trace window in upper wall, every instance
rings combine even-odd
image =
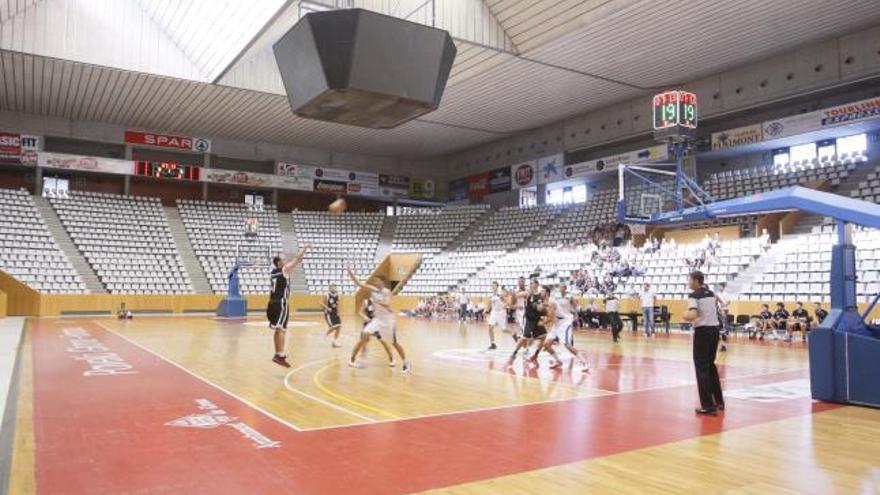
[[[866,154],[867,148],[867,139],[866,134],[862,133],[862,134],[844,137],[837,139],[837,148],[838,156],[841,157],[845,154],[849,156]]]
[[[820,161],[825,161],[830,160],[835,158],[836,154],[836,143],[834,139],[830,139],[828,140],[820,141],[817,145],[817,156]]]
[[[773,158],[773,165],[778,167],[787,166],[790,162],[790,154],[786,149],[785,151],[779,152],[774,153]]]
[[[817,154],[816,143],[801,144],[803,145],[794,146],[790,148],[790,160],[795,163],[816,158]]]
[[[564,199],[563,198],[563,189],[558,189],[547,190],[547,204],[552,205],[558,205],[563,204]]]
[[[586,202],[587,198],[587,190],[586,185],[576,185],[573,189],[573,203],[582,203]]]
[[[536,191],[527,189],[521,189],[520,194],[519,203],[521,207],[529,207],[536,206],[537,202],[537,196]]]

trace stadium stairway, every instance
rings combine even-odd
[[[377,264],[383,260],[391,252],[394,241],[394,235],[397,223],[397,217],[385,216],[380,233],[379,242],[376,251],[375,261]]]
[[[513,253],[526,248],[533,247],[532,244],[546,231],[551,228],[564,217],[564,213],[558,210],[553,217],[524,240],[513,248],[507,251],[507,253]],[[456,285],[455,290],[458,291],[463,287],[470,284],[470,282],[478,277],[480,273],[484,271],[494,264],[499,259],[495,258],[487,261],[485,264],[477,268],[476,272],[469,275],[465,280],[461,281]]]
[[[180,256],[193,288],[196,293],[209,294],[213,292],[210,284],[202,266],[195,254],[186,232],[186,230],[177,207],[163,207],[169,228],[177,250]]]
[[[785,240],[794,237],[790,235],[779,242],[770,245],[772,246],[732,280],[727,285],[725,292],[731,295],[735,298],[742,292],[748,289],[753,282],[758,282],[760,277],[771,267],[789,251],[790,243]]]
[[[460,246],[484,223],[495,214],[495,210],[489,209],[472,223],[445,247],[442,252],[445,253],[449,253],[457,251]]]
[[[293,217],[289,214],[283,214],[279,212],[279,228],[281,236],[283,251],[283,258],[288,259],[294,257],[299,248],[299,243],[293,225]],[[291,283],[291,291],[297,293],[308,293],[308,286],[303,266],[299,265],[294,270],[290,277]]]
[[[63,226],[60,219],[47,199],[41,196],[33,196],[34,201],[43,221],[59,247],[64,253],[86,286],[86,290],[90,293],[107,293],[107,290],[88,261],[76,246]]]

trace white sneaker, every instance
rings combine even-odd
[[[341,344],[337,343],[339,342],[335,340],[331,343],[331,347],[334,348],[340,348],[341,346]]]
[[[389,367],[394,368],[396,365],[397,364],[396,361],[393,360],[389,362]]]
[[[349,367],[356,368],[361,368],[361,367],[357,362],[353,361],[349,361],[348,364]]]
[[[411,370],[411,366],[409,362],[407,361],[406,360],[403,364],[402,369],[402,373],[407,373]]]

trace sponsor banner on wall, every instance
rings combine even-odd
[[[226,184],[232,184],[256,187],[276,187],[274,175],[240,171],[217,169],[203,168],[201,174],[201,180],[206,182]]]
[[[849,104],[836,106],[826,109],[820,111],[821,115],[820,124],[823,127],[842,125],[871,119],[880,117],[880,98],[873,98]]]
[[[461,178],[450,181],[448,185],[448,189],[449,201],[452,202],[465,201],[468,197],[468,185],[466,179]]]
[[[713,150],[721,150],[739,146],[743,146],[758,143],[763,141],[763,124],[754,124],[724,131],[713,133],[711,136],[711,145]]]
[[[819,129],[820,125],[820,115],[815,112],[805,114],[801,114],[789,117],[764,122],[762,125],[763,140],[772,140],[782,138],[813,131]]]
[[[510,167],[504,167],[502,168],[496,169],[489,172],[489,192],[492,193],[511,191],[511,171]]]
[[[0,163],[15,164],[21,164],[33,166],[36,165],[36,152],[39,148],[40,138],[36,136],[16,133],[0,132]]]
[[[536,162],[530,161],[511,166],[511,171],[512,189],[518,189],[532,187],[537,184]]]
[[[135,166],[134,161],[97,157],[63,154],[59,153],[41,152],[37,152],[37,165],[44,168],[59,169],[125,175],[133,175],[135,171]]]
[[[615,170],[621,163],[630,164],[650,162],[662,162],[669,159],[669,152],[667,144],[661,144],[642,149],[610,156],[570,165],[564,167],[563,179],[568,179],[582,177],[611,170]]]
[[[490,186],[489,182],[490,176],[489,172],[484,172],[482,173],[473,175],[467,177],[468,191],[468,196],[471,200],[478,201],[482,200],[490,191]]]
[[[281,189],[285,189],[303,191],[313,191],[313,180],[310,176],[306,177],[292,176],[280,176],[276,175],[272,179],[274,187]]]
[[[556,154],[544,157],[537,160],[537,182],[540,184],[546,184],[559,181],[563,179],[563,168],[564,162],[563,153]]]
[[[409,185],[410,181],[409,177],[396,175],[379,174],[379,187],[381,196],[394,197],[406,197],[409,191]]]
[[[314,190],[315,181],[319,180],[346,183],[346,194],[372,196],[379,196],[379,178],[378,174],[306,165],[288,162],[276,162],[276,173],[279,177],[279,183],[289,183],[295,186],[294,188],[300,190]]]
[[[346,182],[342,181],[336,181],[321,179],[314,179],[314,191],[317,192],[335,194],[346,194],[348,191]]]
[[[412,179],[410,181],[408,193],[409,197],[415,199],[420,199],[429,200],[434,198],[436,191],[435,183],[431,180],[418,180]]]
[[[124,142],[128,144],[143,145],[155,147],[198,152],[203,153],[207,153],[211,151],[211,140],[204,138],[176,135],[128,130],[124,132]]]

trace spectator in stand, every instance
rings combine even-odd
[[[648,338],[652,338],[654,334],[654,313],[655,295],[649,283],[645,283],[642,291],[640,294],[640,299],[644,322],[645,331]]]

